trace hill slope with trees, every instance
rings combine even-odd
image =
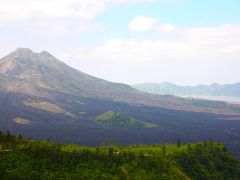
[[[6,133],[0,132],[0,179],[91,179],[180,179],[215,179],[219,180],[224,179],[240,179],[240,162],[233,157],[225,148],[223,144],[215,142],[201,142],[193,144],[181,144],[179,140],[176,145],[142,145],[120,146],[113,145],[109,146],[93,147],[92,148],[71,144],[51,143],[48,141],[42,141],[28,140],[24,139],[20,136],[15,136],[6,131]]]

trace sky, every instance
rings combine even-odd
[[[97,77],[111,81],[131,84],[149,82],[161,82],[166,81],[182,85],[210,84],[214,82],[224,84],[240,82],[240,0],[234,0],[120,0],[0,0],[0,58],[20,47],[30,48],[37,52],[44,50],[49,52],[67,64],[79,70]]]

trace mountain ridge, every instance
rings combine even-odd
[[[0,60],[0,77],[5,81],[0,87],[6,91],[14,91],[42,97],[46,96],[51,96],[51,93],[57,92],[78,96],[96,98],[121,102],[124,102],[130,104],[154,106],[179,110],[189,110],[198,112],[223,113],[229,113],[233,114],[238,112],[226,106],[220,110],[203,106],[197,106],[187,99],[171,96],[161,96],[144,93],[137,90],[128,85],[119,83],[115,83],[94,77],[71,67],[62,62],[49,53],[45,51],[38,53],[33,52],[30,48],[19,48]]]
[[[239,82],[232,84],[223,84],[213,83],[209,85],[200,84],[195,86],[185,85],[184,86],[175,84],[173,83],[165,82],[161,82],[163,83],[148,83],[136,84],[132,85],[132,87],[143,92],[161,95],[168,95],[189,96],[193,95],[212,96],[227,96],[240,97],[240,84]]]
[[[51,90],[60,91],[65,91],[68,93],[72,93],[74,90],[79,89],[83,90],[84,89],[80,84],[86,87],[89,86],[94,86],[94,84],[91,84],[91,80],[99,86],[102,84],[104,85],[109,84],[113,87],[122,84],[116,83],[111,83],[107,81],[88,75],[69,66],[59,60],[46,51],[43,51],[39,53],[34,53],[31,49],[25,48],[18,48],[18,49],[6,56],[0,60],[0,75],[11,77],[27,81],[37,86]],[[130,90],[135,91],[134,89],[126,85],[122,85],[122,89],[126,88]],[[74,95],[83,95],[88,92],[75,92]],[[55,81],[50,82],[52,78]],[[64,83],[65,87],[62,86]]]

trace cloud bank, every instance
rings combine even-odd
[[[134,3],[149,3],[154,1],[152,0],[90,0],[0,0],[0,25],[2,26],[12,24],[18,24],[25,23],[27,27],[30,26],[33,30],[33,28],[38,30],[38,32],[46,33],[50,32],[50,35],[62,35],[70,30],[75,29],[74,32],[81,32],[79,29],[83,30],[87,27],[89,23],[95,19],[96,17],[104,12],[108,9],[116,6]]]
[[[20,0],[0,0],[0,22],[5,23],[28,20],[34,19],[34,20],[38,19],[47,20],[51,19],[54,20],[76,20],[89,21],[96,17],[99,14],[106,10],[107,8],[123,4],[135,3],[144,2],[152,2],[152,0],[113,0],[115,1],[109,0],[72,0]]]
[[[221,79],[222,83],[226,83],[230,80],[237,80],[238,68],[240,56],[240,25],[229,25],[231,24],[212,27],[207,27],[181,28],[178,29],[178,38],[171,40],[141,40],[131,39],[127,40],[116,38],[110,39],[100,46],[93,48],[81,48],[69,53],[62,57],[71,65],[90,73],[95,74],[103,78],[109,79],[110,74],[101,72],[111,72],[111,68],[115,70],[114,74],[119,74],[119,76],[109,80],[118,81],[123,81],[124,79],[128,79],[128,83],[149,81],[149,79],[159,82],[168,80],[182,84],[189,82],[196,84],[208,81],[209,83],[214,82],[214,79]],[[138,77],[131,76],[127,77],[132,72],[138,73]],[[96,68],[92,68],[94,63]],[[67,61],[67,60],[71,59],[73,61]],[[143,75],[141,76],[141,70]]]

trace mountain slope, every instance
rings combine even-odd
[[[0,60],[0,75],[9,78],[15,78],[19,80],[24,80],[25,82],[37,87],[55,91],[60,91],[66,93],[83,96],[100,97],[108,98],[114,96],[115,91],[119,91],[116,93],[126,93],[129,91],[136,91],[129,86],[115,83],[111,83],[88,75],[72,68],[61,62],[54,57],[50,54],[44,51],[40,53],[33,53],[30,49],[20,48],[13,52],[7,56]],[[112,93],[108,93],[109,90]]]
[[[61,141],[93,146],[99,145],[104,141],[109,140],[119,144],[146,143],[174,143],[179,137],[185,142],[189,142],[212,139],[226,143],[229,150],[240,157],[238,147],[240,144],[239,138],[240,126],[240,107],[236,105],[231,105],[223,102],[187,99],[170,96],[159,96],[140,92],[127,85],[110,82],[96,78],[76,70],[61,62],[47,52],[35,53],[28,49],[19,49],[0,60],[0,129],[4,130],[8,129],[15,133],[21,134],[25,136],[39,139],[46,138],[56,141]],[[95,118],[109,111],[118,112],[146,124],[154,124],[156,128],[138,128],[128,127],[118,128],[97,123]],[[124,122],[129,122],[127,117]]]
[[[223,85],[220,85],[216,83],[209,85],[188,86],[179,86],[175,84],[166,82],[162,82],[164,83],[150,83],[136,84],[131,86],[143,92],[156,94],[163,95],[169,95],[190,96],[195,95],[200,96],[227,96],[240,97],[240,83]]]
[[[77,96],[103,99],[141,105],[154,106],[172,109],[201,112],[205,112],[229,114],[234,114],[238,113],[235,107],[225,106],[221,108],[214,108],[203,106],[196,106],[190,100],[171,96],[158,96],[140,92],[125,84],[114,83],[93,77],[70,67],[63,63],[47,52],[35,53],[32,50],[24,48],[20,48],[0,60],[0,90],[3,90],[7,92],[18,92],[41,97],[51,97],[53,92],[58,92]]]

